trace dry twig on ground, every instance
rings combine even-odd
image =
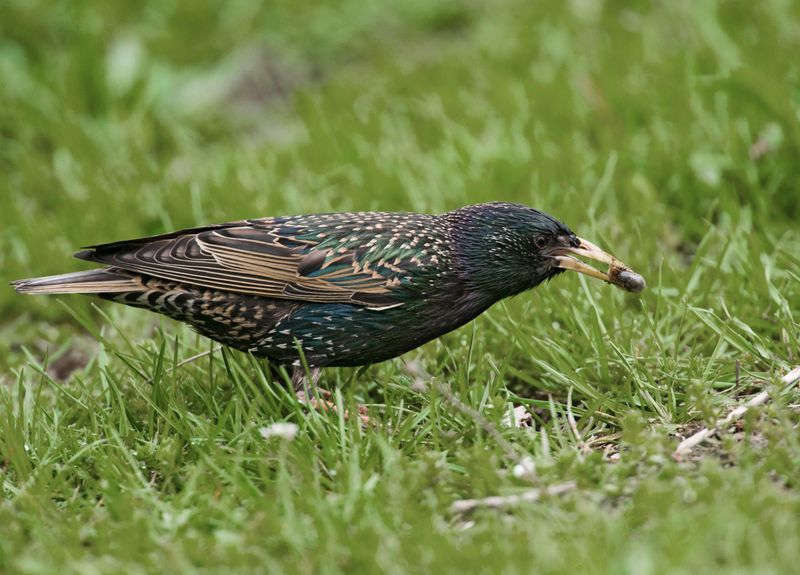
[[[713,435],[719,430],[724,428],[731,423],[741,418],[748,410],[763,404],[769,399],[768,391],[762,391],[743,404],[734,409],[725,417],[717,421],[714,427],[705,427],[682,441],[673,453],[673,457],[678,458],[688,453],[695,447]],[[791,385],[800,379],[800,366],[792,370],[780,379],[786,385]]]
[[[552,496],[564,494],[576,488],[576,482],[567,482],[547,487],[531,489],[518,494],[503,496],[493,496],[482,498],[457,500],[452,503],[450,508],[451,512],[460,513],[468,512],[481,507],[488,508],[497,508],[513,506],[527,502],[534,502],[545,496]]]

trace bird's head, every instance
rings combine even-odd
[[[590,242],[577,236],[562,222],[545,213],[523,205],[510,203],[489,203],[469,206],[447,214],[463,279],[475,290],[497,299],[530,289],[566,270],[572,270],[607,282],[631,292],[639,292],[645,288],[645,280],[615,258]],[[608,265],[608,271],[604,272],[581,261],[577,257],[587,258]]]

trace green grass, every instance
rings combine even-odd
[[[0,280],[83,269],[68,256],[79,246],[238,218],[313,211],[363,209],[442,211],[485,200],[523,201],[552,213],[644,274],[651,289],[636,297],[572,274],[496,306],[471,324],[394,361],[358,370],[328,369],[321,381],[344,409],[367,404],[373,424],[366,428],[339,412],[309,412],[283,386],[269,383],[263,362],[225,349],[182,364],[212,346],[187,328],[147,313],[81,298],[28,298],[0,288],[0,573],[264,572],[793,573],[800,562],[800,392],[778,381],[800,359],[800,66],[800,8],[793,2],[526,2],[411,2],[277,3],[262,9],[249,2],[43,2],[14,0],[3,3],[0,33]],[[679,462],[670,457],[680,439],[766,388],[772,400]],[[458,499],[507,494],[574,481],[577,489],[532,503],[462,514],[450,510]],[[279,420],[300,426],[292,441],[262,437],[261,428]],[[512,429],[501,422],[519,404],[532,412],[533,427]],[[521,456],[534,463],[532,478],[512,473]],[[512,447],[504,447],[464,405],[478,412]],[[414,385],[420,368],[438,385]]]

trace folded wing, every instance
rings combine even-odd
[[[400,270],[372,263],[364,257],[366,250],[357,245],[338,248],[320,246],[321,241],[294,224],[286,225],[277,219],[236,222],[136,240],[93,246],[77,253],[75,257],[151,276],[209,288],[274,298],[326,303],[347,303],[373,308],[385,308],[403,305],[392,292],[401,283]]]

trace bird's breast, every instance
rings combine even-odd
[[[302,350],[307,362],[315,366],[355,366],[375,363],[398,356],[465,324],[489,307],[477,302],[453,301],[419,301],[392,309],[378,310],[347,304],[308,304],[300,306],[283,319],[258,342],[253,351],[283,364],[298,361],[298,345]]]

